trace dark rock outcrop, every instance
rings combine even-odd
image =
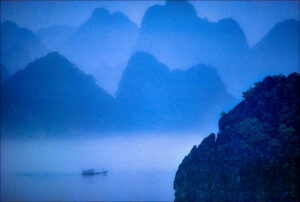
[[[216,139],[214,133],[203,140],[198,147],[194,146],[189,155],[185,157],[178,169],[174,183],[175,195],[175,201],[294,201],[299,199],[299,183],[300,177],[299,173],[300,127],[300,76],[296,72],[287,77],[281,76],[266,77],[263,81],[255,84],[255,86],[244,93],[244,100],[229,112],[224,114],[219,122],[219,132]]]

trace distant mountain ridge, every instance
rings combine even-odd
[[[51,133],[64,132],[80,130],[90,131],[97,130],[102,130],[109,126],[109,121],[113,111],[114,105],[114,101],[112,97],[96,85],[93,78],[84,74],[66,59],[56,52],[52,52],[46,56],[31,63],[23,70],[19,71],[1,85],[1,129],[3,135],[16,134],[23,135],[29,133],[35,134],[40,132]]]
[[[140,28],[123,14],[119,12],[111,13],[103,8],[96,9],[88,20],[74,30],[64,27],[56,26],[40,31],[38,35],[45,40],[49,39],[49,43],[58,47],[60,53],[73,62],[81,71],[94,77],[97,84],[111,95],[115,94],[118,114],[117,119],[124,125],[131,123],[133,128],[141,127],[160,128],[168,124],[179,127],[194,126],[199,127],[203,118],[216,121],[218,114],[235,100],[232,95],[239,99],[242,91],[249,87],[252,83],[266,76],[282,73],[299,72],[299,21],[293,20],[287,20],[277,24],[262,40],[253,47],[249,48],[244,32],[235,20],[229,18],[214,22],[199,18],[193,6],[187,1],[174,1],[170,0],[163,5],[156,5],[147,9]],[[15,23],[7,22],[1,25],[1,40],[5,39],[5,43],[1,43],[1,59],[9,65],[4,64],[10,75],[22,68],[45,50],[37,36],[29,30],[19,28]],[[59,40],[55,41],[55,29]],[[51,43],[52,38],[55,42]]]
[[[19,71],[1,85],[1,117],[5,117],[1,121],[2,134],[35,134],[40,132],[48,134],[62,133],[66,134],[73,131],[91,131],[100,132],[104,130],[118,131],[123,130],[174,130],[178,129],[187,130],[196,130],[202,127],[205,122],[206,125],[215,123],[221,112],[235,103],[235,99],[229,94],[217,73],[213,67],[202,65],[195,66],[187,70],[170,71],[168,67],[160,62],[150,54],[145,52],[137,52],[131,57],[124,72],[115,99],[97,86],[92,77],[85,74],[57,52],[53,52],[31,63],[23,70]]]
[[[86,73],[93,75],[99,85],[112,94],[116,91],[123,69],[128,59],[132,53],[138,31],[137,25],[126,17],[123,13],[119,12],[111,13],[107,10],[103,8],[99,8],[94,10],[94,11],[90,18],[76,29],[61,45],[58,49],[61,53],[71,60]]]
[[[47,52],[45,48],[42,44],[37,36],[31,31],[27,29],[18,27],[15,23],[8,21],[1,23],[1,64],[5,65],[9,73],[12,74],[23,68],[30,62],[37,58],[43,56]]]
[[[248,45],[247,40],[243,31],[236,21],[230,18],[221,20],[217,22],[210,22],[206,19],[199,18],[191,3],[187,1],[174,1],[166,1],[165,5],[156,5],[147,9],[142,21],[138,39],[137,40],[136,50],[145,51],[149,52],[167,65],[173,68],[185,69],[197,64],[206,64],[214,66],[217,70],[229,91],[237,97],[239,97],[243,91],[250,87],[253,82],[271,74],[272,75],[281,73],[286,75],[299,70],[299,21],[293,20],[287,20],[278,24],[257,44],[252,49]]]
[[[225,84],[228,91],[239,99],[242,92],[250,87],[252,83],[263,78],[268,75],[284,74],[286,75],[292,72],[299,72],[299,21],[290,19],[279,23],[260,41],[253,48],[249,47],[244,32],[236,21],[230,18],[223,19],[217,22],[211,22],[206,19],[199,18],[195,9],[189,1],[174,1],[170,0],[163,5],[155,5],[148,8],[145,13],[140,28],[121,12],[110,13],[107,9],[101,8],[95,9],[90,18],[77,28],[71,29],[65,26],[54,26],[41,30],[37,34],[49,49],[58,51],[71,60],[85,73],[93,75],[98,85],[114,96],[123,71],[130,56],[137,51],[145,51],[151,53],[163,63],[174,69],[187,69],[198,64],[203,64],[214,66]],[[3,63],[11,74],[24,67],[35,58],[42,56],[41,51],[34,51],[40,45],[31,45],[25,41],[23,35],[12,41],[14,45],[8,51],[1,51]],[[15,34],[1,32],[4,38]],[[15,44],[18,40],[23,43]]]
[[[267,74],[284,74],[286,75],[292,72],[299,72],[300,68],[299,64],[300,40],[299,42],[300,26],[300,22],[296,20],[290,19],[276,24],[274,28],[270,30],[264,38],[250,50],[251,52],[250,60],[252,60],[247,63],[252,65],[248,69],[262,69],[264,65],[265,67],[261,73],[263,77]],[[256,62],[260,60],[262,62]]]
[[[137,44],[137,49],[148,51],[158,57],[159,60],[174,68],[187,68],[193,65],[201,63],[210,63],[212,58],[216,58],[217,54],[218,48],[227,49],[230,51],[235,48],[243,51],[249,49],[245,35],[239,25],[232,19],[225,19],[221,20],[217,23],[210,22],[206,19],[199,18],[193,6],[187,1],[166,1],[165,5],[153,6],[147,9],[143,18],[140,31],[139,38]],[[184,55],[189,58],[175,58],[176,54],[180,56]],[[169,49],[163,49],[166,44]],[[176,52],[180,50],[183,53]],[[232,39],[233,37],[234,41],[228,39]]]
[[[155,57],[148,53],[144,52],[136,52],[130,59],[121,79],[118,90],[116,94],[116,101],[121,111],[119,114],[126,119],[122,121],[127,126],[131,126],[143,129],[144,128],[168,128],[191,129],[199,125],[206,120],[208,124],[216,120],[221,111],[232,105],[236,101],[227,91],[219,76],[213,67],[202,65],[195,66],[187,70],[178,70],[170,71],[168,67],[158,61]]]

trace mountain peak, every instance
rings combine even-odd
[[[232,18],[225,18],[223,19],[222,19],[219,21],[218,22],[219,25],[228,26],[232,28],[237,28],[241,29],[239,23],[238,25],[237,21]]]
[[[58,51],[54,51],[49,53],[44,57],[47,58],[64,58]]]
[[[194,12],[195,10],[193,6],[189,1],[185,0],[167,0],[165,4],[166,7],[176,9],[183,9],[187,11]]]
[[[22,134],[28,132],[36,133],[36,131],[54,132],[62,132],[73,128],[80,129],[101,129],[107,126],[105,122],[112,112],[113,98],[102,89],[98,87],[92,77],[84,73],[57,52],[51,52],[45,56],[31,63],[24,69],[16,73],[1,85],[1,113],[1,117],[8,117],[4,120],[0,121],[5,131],[18,134],[18,131],[22,131]],[[24,100],[24,102],[20,102],[16,100]],[[22,120],[16,118],[22,116]]]
[[[290,32],[297,30],[299,31],[300,26],[300,22],[294,19],[289,19],[285,20],[276,24],[274,28],[271,30],[277,30],[288,31],[292,31]]]
[[[155,72],[167,72],[169,71],[168,67],[163,64],[162,64],[151,54],[147,52],[141,51],[134,53],[131,57],[128,62],[128,70],[132,72],[135,71],[148,72],[148,74],[151,74]]]
[[[71,64],[67,59],[58,52],[56,51],[52,52],[51,52],[47,54],[47,55],[36,60],[37,61],[42,61],[46,62],[46,63],[51,61],[51,63],[55,62],[56,63],[69,63]]]
[[[299,25],[299,21],[295,19],[287,19],[281,22],[277,23],[277,25],[283,25],[281,24],[290,25]]]
[[[189,1],[185,0],[167,0],[165,4],[165,7],[170,10],[177,13],[177,14],[191,16],[197,16],[197,13],[194,7]]]
[[[245,33],[244,32],[240,25],[239,25],[237,21],[232,18],[225,18],[217,22],[218,29],[220,30],[220,34],[226,34],[227,36],[228,37],[232,39],[228,41],[238,41],[241,46],[244,50],[248,49],[248,44]]]
[[[103,29],[102,25],[103,26],[108,27],[121,26],[119,25],[124,26],[124,25],[129,26],[133,29],[137,29],[137,28],[136,24],[129,19],[124,13],[120,12],[116,12],[112,13],[107,10],[108,9],[102,8],[98,8],[94,10],[93,13],[86,23],[82,24],[81,27],[86,25],[91,26],[101,27],[101,29]],[[100,31],[104,32],[103,31],[103,30]]]
[[[3,33],[8,31],[9,32],[19,32],[20,30],[25,31],[28,33],[29,33],[29,32],[33,34],[32,31],[25,28],[22,28],[20,27],[15,23],[11,21],[6,21],[2,23],[1,24],[1,32]],[[9,37],[11,36],[6,36],[6,35],[3,37]]]
[[[150,59],[154,61],[154,60],[157,61],[157,59],[151,54],[145,51],[139,51],[137,52],[136,52],[132,55],[130,60],[134,60],[145,59]]]
[[[28,73],[29,72],[38,72],[41,74],[48,74],[53,76],[57,76],[57,74],[63,73],[64,75],[64,72],[71,72],[76,74],[81,71],[80,70],[66,58],[60,54],[61,53],[54,51],[56,52],[51,52],[46,55],[43,57],[41,57],[30,63],[27,66],[24,70]],[[18,71],[17,74],[19,73]]]
[[[9,27],[14,28],[18,28],[18,25],[15,23],[11,21],[6,21],[2,23],[1,22],[1,27],[7,27],[8,28]]]
[[[97,8],[93,11],[92,16],[93,17],[105,17],[110,15],[110,13],[107,9],[103,8]]]
[[[39,57],[46,53],[46,51],[44,47],[37,36],[30,30],[26,28],[19,27],[16,23],[10,21],[6,21],[1,24],[1,63],[6,66],[9,73],[13,74],[17,71],[25,67],[28,63],[32,61],[37,57]]]
[[[101,22],[105,22],[108,21],[111,16],[111,14],[107,9],[103,8],[96,8],[93,12],[89,20],[87,21],[90,22],[97,23]]]
[[[276,24],[264,37],[259,43],[255,45],[253,49],[257,49],[263,47],[267,47],[267,46],[271,47],[270,49],[276,50],[280,50],[281,53],[282,51],[283,50],[294,49],[293,52],[295,51],[299,51],[299,35],[300,25],[299,21],[292,19],[288,19],[283,21]]]

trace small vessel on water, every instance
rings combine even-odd
[[[107,170],[102,171],[100,172],[96,172],[95,169],[90,169],[86,170],[83,170],[82,172],[82,176],[91,176],[98,175],[102,175],[106,176],[107,174]]]

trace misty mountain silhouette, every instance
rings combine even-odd
[[[0,65],[1,75],[1,83],[9,78],[9,75],[5,66],[4,65]]]
[[[111,96],[96,85],[92,77],[84,74],[66,59],[56,52],[52,52],[46,56],[31,63],[24,69],[11,76],[11,78],[3,83],[1,87],[1,115],[2,119],[1,127],[3,134],[15,133],[38,132],[52,132],[74,130],[80,129],[84,130],[103,129],[109,126],[109,122],[113,108],[114,101]]]
[[[170,104],[172,107],[171,111],[175,114],[176,120],[175,122],[177,126],[181,125],[184,127],[196,126],[203,127],[207,126],[211,123],[216,123],[219,116],[222,111],[227,111],[236,101],[234,97],[230,94],[228,92],[222,80],[214,67],[205,65],[196,65],[186,70],[176,70],[172,71],[172,75],[171,92],[172,92]]]
[[[64,40],[65,41],[73,32],[74,30],[75,29],[68,26],[63,26],[51,26],[40,30],[36,33],[38,37],[39,37],[41,41],[48,49],[53,50],[57,50],[58,48]]]
[[[111,13],[107,10],[103,8],[97,8],[93,13],[91,17],[78,28],[74,32],[74,33],[63,42],[59,49],[61,53],[71,60],[86,72],[93,75],[99,85],[111,93],[114,93],[117,88],[117,84],[120,79],[122,71],[126,63],[132,52],[132,48],[134,45],[136,40],[138,29],[135,23],[128,19],[123,13],[119,12]]]
[[[299,50],[300,52],[299,38],[300,22],[295,20],[289,19],[291,20],[286,20],[275,25],[275,27],[269,31],[265,37],[257,44],[251,49],[251,54],[248,63],[251,66],[247,68],[255,72],[251,75],[259,73],[262,78],[267,75],[282,74],[287,75],[292,72],[299,72]]]
[[[300,71],[299,66],[299,50],[300,52],[299,43],[299,35],[300,25],[299,21],[294,20],[290,19],[276,24],[262,39],[254,46],[253,46],[245,56],[240,58],[240,60],[235,63],[232,63],[231,69],[235,70],[237,77],[232,77],[236,87],[233,91],[237,93],[241,91],[244,91],[249,88],[252,84],[258,80],[260,80],[269,75],[275,75],[282,74],[287,76],[291,73]]]
[[[140,52],[134,54],[129,60],[126,68],[123,73],[116,96],[121,123],[134,128],[144,129],[148,127],[160,127],[161,122],[164,122],[163,118],[168,112],[168,107],[169,87],[168,83],[170,79],[170,75],[168,67],[160,63],[151,54]]]
[[[111,94],[115,93],[123,71],[130,56],[136,51],[143,51],[151,53],[160,61],[173,69],[187,69],[198,64],[205,64],[215,67],[229,92],[239,99],[243,91],[249,88],[253,82],[259,80],[268,75],[272,75],[281,73],[286,75],[292,72],[299,72],[299,22],[295,20],[287,20],[278,24],[257,44],[253,48],[249,48],[244,32],[236,21],[230,18],[223,19],[217,22],[211,22],[206,19],[199,18],[192,4],[187,1],[174,1],[170,0],[163,5],[155,5],[147,9],[143,18],[140,29],[122,13],[118,12],[112,13],[103,8],[95,9],[90,18],[72,32],[68,28],[58,26],[43,30],[38,33],[44,41],[58,47],[59,51],[73,62],[84,72],[93,75],[99,85]]]
[[[32,61],[36,58],[46,54],[46,50],[42,44],[37,36],[31,31],[27,29],[18,27],[15,23],[8,21],[1,23],[1,64],[5,65],[9,73],[12,74],[21,69],[25,67],[28,63]]]
[[[87,76],[57,52],[53,52],[31,63],[24,69],[11,76],[11,78],[4,82],[1,87],[1,116],[5,117],[0,121],[3,135],[12,133],[17,134],[35,133],[39,132],[52,133],[76,131],[100,131],[105,129],[112,130],[144,130],[155,129],[159,130],[172,129],[199,129],[205,121],[206,125],[214,123],[219,116],[221,111],[226,110],[236,101],[227,91],[217,72],[213,67],[202,65],[195,66],[187,70],[178,70],[170,71],[168,67],[160,62],[151,54],[144,52],[137,52],[131,57],[123,74],[115,99],[98,87],[91,76]]]
[[[193,6],[187,1],[166,1],[165,5],[156,5],[148,8],[144,15],[140,29],[121,12],[112,13],[102,8],[96,9],[88,20],[73,31],[63,26],[54,26],[37,32],[44,40],[58,47],[64,55],[77,65],[83,72],[57,53],[52,53],[36,61],[35,57],[45,51],[37,36],[29,30],[20,28],[12,22],[1,23],[1,63],[6,67],[11,78],[2,84],[1,88],[7,97],[3,98],[4,107],[1,113],[8,115],[5,124],[10,128],[24,127],[46,130],[53,128],[70,128],[74,125],[79,127],[100,128],[105,125],[111,129],[113,124],[134,129],[173,128],[186,128],[201,127],[201,121],[215,122],[221,111],[228,109],[235,101],[231,94],[240,99],[241,92],[250,87],[252,83],[268,75],[283,73],[299,72],[299,21],[287,20],[277,24],[255,47],[249,48],[244,32],[235,20],[229,18],[214,22],[199,18]],[[95,84],[96,83],[111,94],[117,90],[115,100]],[[30,61],[34,61],[24,70],[12,75]],[[91,74],[96,78],[96,82],[82,72]],[[45,80],[41,81],[37,75],[41,75]],[[63,80],[62,75],[68,75],[67,79]],[[81,113],[90,114],[81,117]],[[141,50],[133,54],[133,50]],[[36,123],[33,128],[30,123]],[[71,100],[77,100],[74,104]]]
[[[299,72],[299,22],[295,20],[287,20],[278,24],[256,45],[250,49],[243,31],[237,22],[231,18],[223,19],[217,22],[210,22],[206,19],[199,18],[193,6],[187,1],[174,1],[166,1],[165,5],[156,5],[147,9],[143,18],[137,41],[136,50],[146,51],[154,55],[158,60],[172,68],[186,69],[194,65],[203,63],[214,66],[222,79],[226,85],[227,89],[237,97],[240,97],[242,91],[250,87],[253,82],[271,74],[288,74],[296,71]]]
[[[238,24],[232,19],[224,19],[216,23],[210,22],[206,19],[199,18],[193,6],[187,1],[166,1],[165,5],[158,5],[150,7],[145,13],[142,22],[137,48],[148,51],[155,55],[157,55],[159,60],[174,68],[186,68],[199,63],[212,63],[220,53],[224,54],[228,55],[242,51],[242,52],[248,49],[248,45],[244,33]],[[176,58],[176,56],[186,56],[182,57]]]
[[[229,107],[234,101],[233,97],[228,94],[224,85],[214,68],[203,65],[195,66],[187,70],[180,70],[170,71],[168,67],[160,62],[151,54],[144,52],[136,52],[130,59],[126,68],[123,73],[116,96],[116,100],[121,120],[120,122],[125,124],[126,127],[131,127],[140,129],[171,128],[191,128],[200,126],[201,122],[205,120],[207,124],[212,120],[216,120],[221,111]]]
[[[186,69],[194,65],[202,63],[215,66],[220,75],[225,82],[229,83],[228,66],[231,62],[237,60],[248,51],[248,44],[244,32],[236,22],[232,19],[224,19],[216,23],[210,22],[206,19],[202,19],[198,17],[194,8],[188,1],[166,1],[165,5],[158,5],[150,7],[145,13],[142,23],[136,47],[137,50],[147,51],[155,55],[162,62],[173,68]]]

